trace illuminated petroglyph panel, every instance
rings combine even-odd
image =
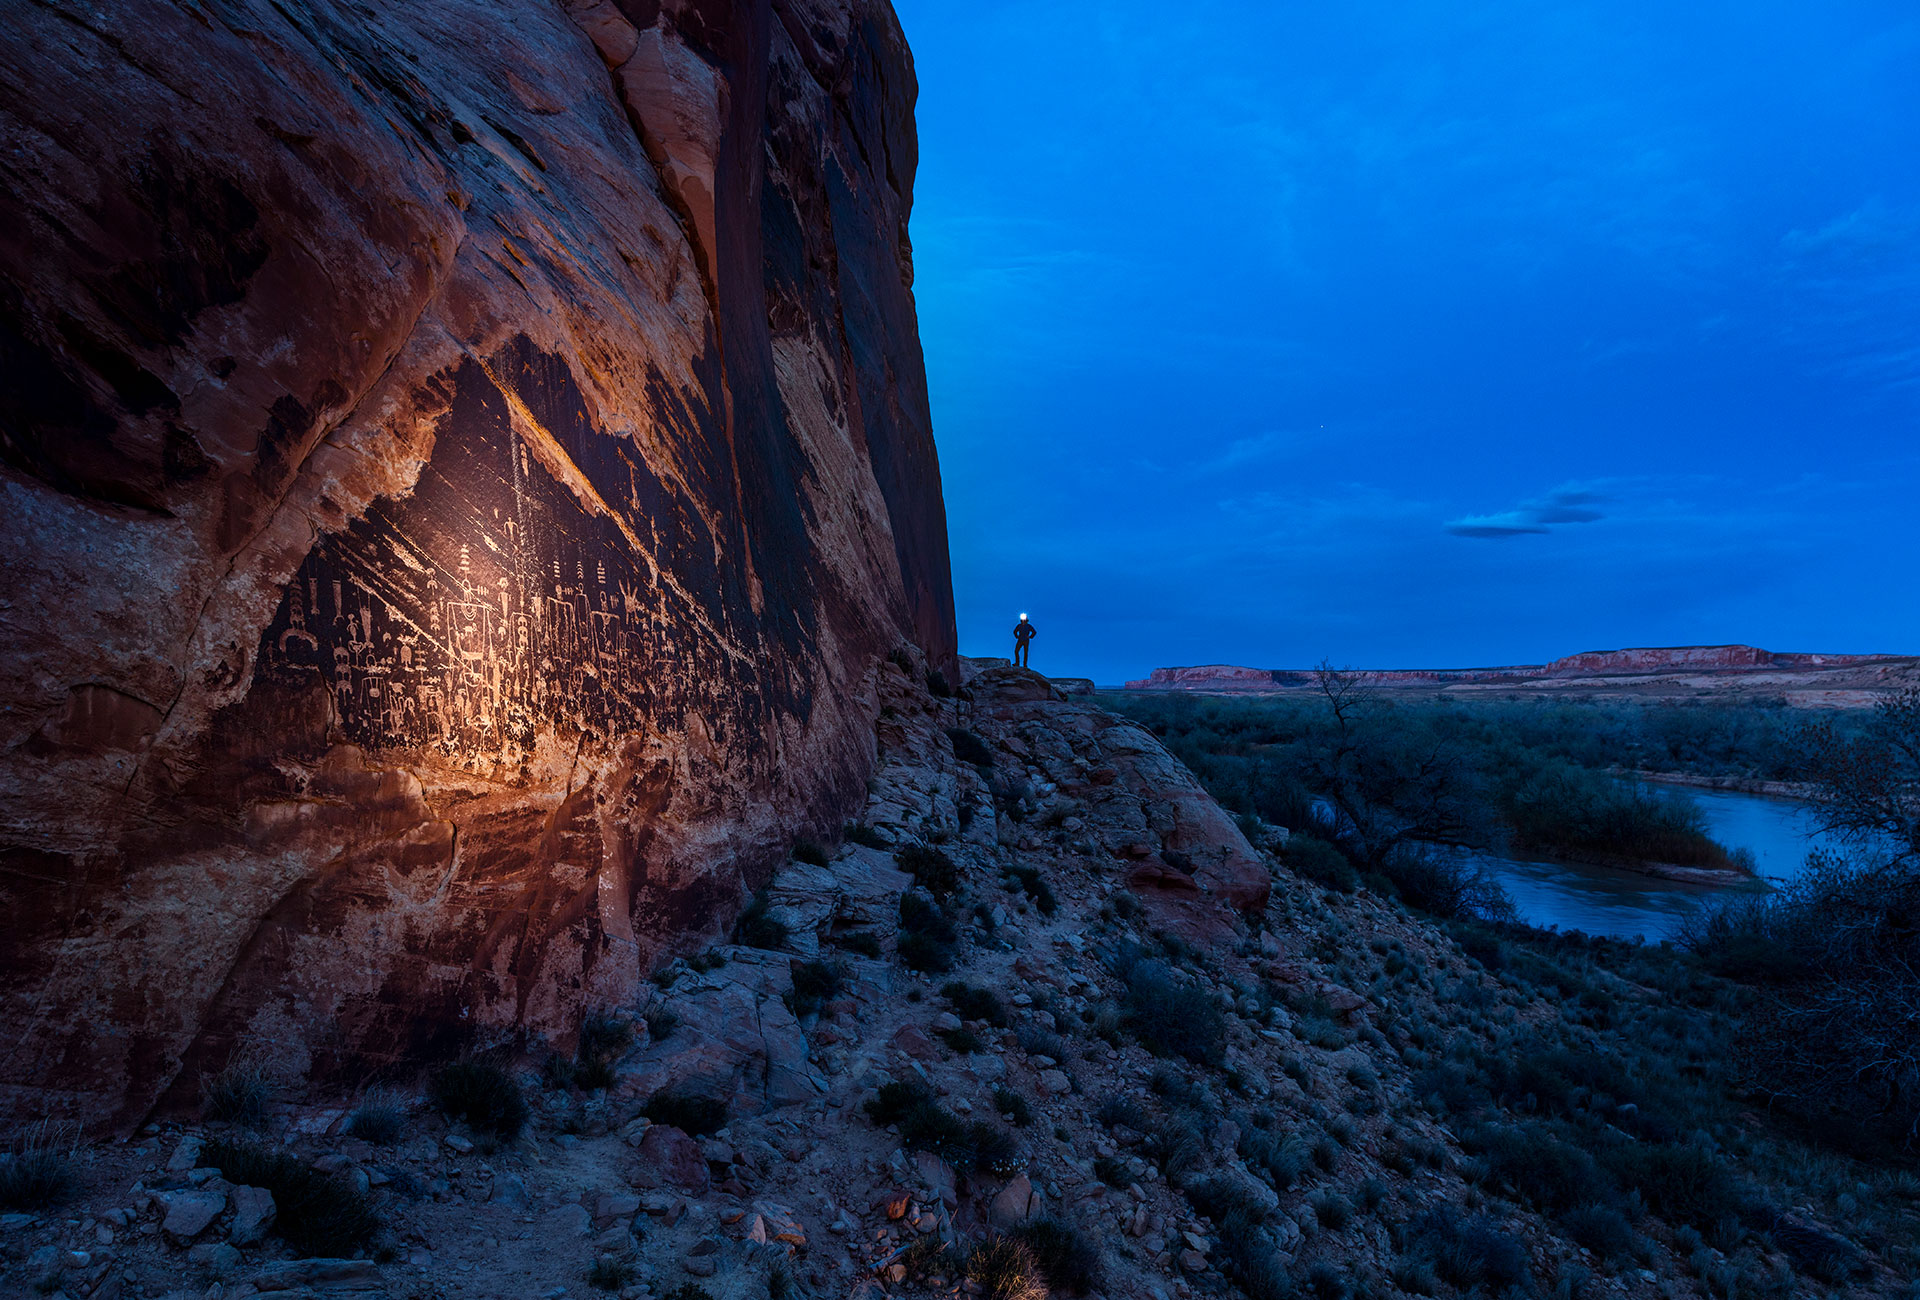
[[[464,365],[453,377],[454,400],[442,419],[433,456],[410,495],[378,501],[346,530],[323,540],[305,561],[261,642],[261,672],[288,685],[317,672],[332,691],[339,724],[351,740],[364,746],[431,750],[460,763],[512,764],[534,746],[542,723],[603,737],[644,728],[648,719],[716,701],[715,683],[729,680],[734,659],[719,633],[731,621],[718,547],[698,512],[650,472],[632,441],[595,431],[568,378],[553,383],[554,363],[520,342],[511,374],[547,373],[546,413],[563,426],[584,485],[571,486],[554,477],[513,417],[522,386],[509,397],[496,382],[501,366]],[[712,579],[694,587],[713,598],[700,604],[658,577],[663,557],[681,574],[705,569]],[[557,437],[543,422],[533,437]]]

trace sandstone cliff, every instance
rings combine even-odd
[[[14,9],[1,31],[0,482],[7,522],[0,540],[0,788],[9,812],[0,839],[1,1109],[130,1125],[157,1104],[193,1101],[202,1076],[252,1052],[285,1077],[345,1078],[523,1031],[566,1040],[586,1005],[623,996],[678,937],[719,926],[798,835],[830,835],[860,804],[873,758],[874,668],[891,651],[955,671],[945,526],[913,308],[907,222],[915,163],[911,59],[886,0],[420,0],[407,4],[136,1],[101,7],[53,1]]]

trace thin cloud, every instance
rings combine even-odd
[[[1607,500],[1602,495],[1587,489],[1569,487],[1556,490],[1542,498],[1520,504],[1512,509],[1494,514],[1463,517],[1445,524],[1446,531],[1457,536],[1479,539],[1504,539],[1518,536],[1547,534],[1560,525],[1593,523],[1606,517],[1597,507]]]

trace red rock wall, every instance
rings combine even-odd
[[[68,1114],[121,1127],[196,1096],[201,1079],[240,1055],[282,1079],[339,1081],[522,1032],[567,1039],[585,1006],[626,996],[664,947],[719,925],[798,834],[826,833],[860,806],[872,757],[871,667],[904,641],[956,673],[944,516],[914,314],[907,221],[915,163],[912,61],[886,0],[457,0],[68,4],[21,6],[0,27],[0,359],[0,621],[0,791],[9,812],[0,834],[0,1112]]]

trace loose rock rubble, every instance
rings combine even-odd
[[[1450,1205],[1497,1216],[1539,1290],[1584,1271],[1586,1295],[1668,1296],[1691,1285],[1660,1238],[1641,1267],[1604,1269],[1535,1214],[1481,1192],[1452,1132],[1416,1104],[1402,1046],[1379,1027],[1386,998],[1439,1025],[1458,1007],[1520,1019],[1538,1014],[1464,957],[1444,931],[1366,893],[1342,897],[1293,880],[1267,851],[1279,833],[1258,826],[1258,848],[1149,733],[1019,668],[987,667],[948,697],[926,690],[923,666],[905,653],[882,671],[878,766],[863,822],[823,864],[796,860],[770,880],[759,903],[763,947],[727,942],[673,961],[642,1005],[595,1009],[631,1034],[602,1088],[554,1086],[537,1044],[516,1059],[535,1122],[510,1144],[447,1122],[415,1098],[393,1145],[347,1136],[348,1108],[279,1108],[270,1138],[369,1193],[384,1222],[368,1260],[298,1259],[274,1233],[272,1198],[226,1181],[202,1157],[226,1126],[151,1125],[134,1143],[86,1148],[83,1195],[46,1213],[0,1218],[9,1285],[92,1299],[352,1293],[436,1297],[680,1296],[691,1282],[712,1298],[979,1294],[956,1264],[965,1248],[1036,1223],[1065,1224],[1098,1255],[1091,1293],[1117,1300],[1168,1300],[1251,1289],[1197,1198],[1231,1196],[1252,1207],[1275,1259],[1314,1286],[1392,1292],[1396,1250],[1386,1224]],[[955,1121],[1005,1134],[1007,1152],[957,1165],[874,1114],[884,1086],[904,1083]],[[903,899],[918,898],[950,920],[949,971],[913,970],[903,958]],[[1183,1024],[1128,1024],[1127,954],[1160,970]],[[724,1104],[712,1131],[695,1133],[646,1115],[664,1097]],[[799,989],[822,962],[836,975],[816,1004]],[[913,846],[936,846],[954,871],[943,881]]]

